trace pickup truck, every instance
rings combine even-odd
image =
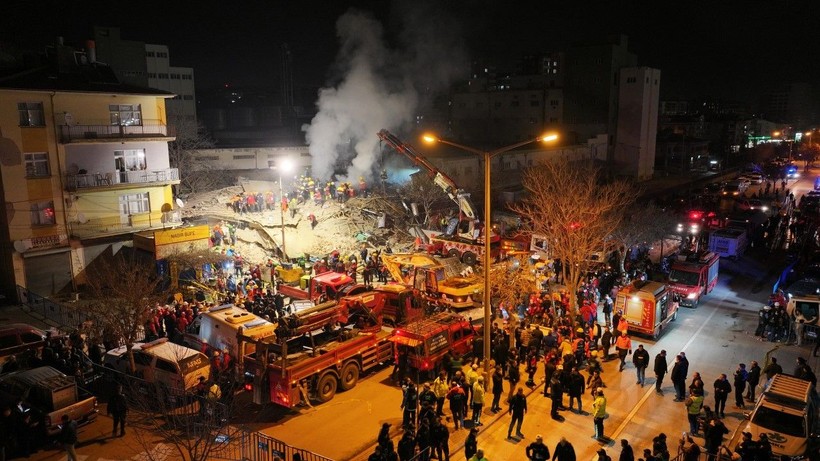
[[[78,387],[74,377],[65,375],[55,368],[46,366],[23,371],[13,372],[0,377],[0,402],[11,407],[16,406],[22,398],[22,411],[32,411],[32,421],[39,421],[46,435],[56,435],[60,430],[58,426],[63,415],[67,414],[80,425],[96,419],[98,411],[96,397],[90,395],[85,391]]]

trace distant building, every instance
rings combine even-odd
[[[181,224],[171,186],[179,183],[178,171],[169,166],[167,119],[164,106],[171,93],[119,82],[110,68],[91,59],[84,53],[58,43],[47,50],[47,65],[0,78],[0,201],[6,205],[0,216],[0,286],[6,296],[15,299],[15,284],[47,297],[83,282],[86,268],[101,254],[116,252],[139,230],[168,228]]]
[[[173,123],[178,120],[196,124],[197,119],[194,69],[186,67],[175,67],[170,65],[170,51],[166,45],[147,44],[140,41],[122,40],[119,27],[94,27],[94,40],[88,44],[88,49],[95,49],[96,60],[110,66],[119,80],[124,83],[138,86],[154,88],[174,93],[175,97],[167,102],[166,112]]]
[[[761,112],[766,119],[781,123],[788,123],[800,129],[808,127],[817,121],[817,116],[812,112],[814,99],[812,86],[806,83],[789,83],[770,90],[764,93],[761,98]]]
[[[660,82],[660,70],[646,67],[621,68],[618,101],[617,129],[615,134],[614,169],[617,174],[634,177],[640,180],[651,179],[654,171],[658,117]]]

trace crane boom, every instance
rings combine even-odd
[[[458,206],[462,214],[470,219],[476,219],[476,210],[470,199],[470,194],[457,186],[453,179],[448,176],[434,166],[426,159],[415,151],[411,146],[404,143],[398,138],[387,130],[383,129],[378,132],[378,137],[383,141],[389,145],[396,151],[409,159],[415,164],[425,169],[431,177],[434,183],[440,187]]]

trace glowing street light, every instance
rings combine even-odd
[[[481,156],[484,163],[484,254],[483,262],[484,268],[483,301],[484,319],[483,323],[484,355],[484,365],[485,383],[488,379],[490,371],[491,323],[490,285],[489,272],[491,264],[491,241],[490,237],[491,225],[491,171],[490,164],[493,157],[525,145],[536,142],[551,142],[558,139],[558,134],[550,133],[536,138],[523,141],[490,151],[486,151],[439,138],[438,136],[431,134],[426,134],[421,137],[426,143],[442,143]]]
[[[283,190],[282,173],[288,174],[292,171],[294,166],[292,161],[288,158],[282,158],[275,164],[270,166],[270,169],[278,172],[279,189],[280,195],[280,205],[281,235],[282,243],[281,247],[282,251],[282,256],[286,261],[287,259],[285,240],[284,206],[287,202]]]

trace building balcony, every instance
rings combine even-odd
[[[60,139],[62,143],[81,143],[108,142],[112,140],[133,139],[146,139],[157,138],[166,140],[174,134],[169,135],[169,130],[166,124],[159,120],[144,120],[141,125],[113,125],[109,123],[97,122],[82,124],[60,125]]]
[[[97,219],[91,219],[84,222],[70,222],[70,234],[72,238],[85,239],[100,238],[133,233],[148,230],[157,230],[177,227],[183,224],[180,210],[173,210],[166,212],[152,212],[135,214],[124,216],[105,217]]]
[[[179,184],[179,172],[177,168],[168,168],[155,170],[148,169],[144,170],[124,171],[112,171],[100,173],[67,174],[65,182],[66,190],[71,191],[76,191],[80,189],[101,188],[118,188],[122,189],[130,187],[135,184]]]

